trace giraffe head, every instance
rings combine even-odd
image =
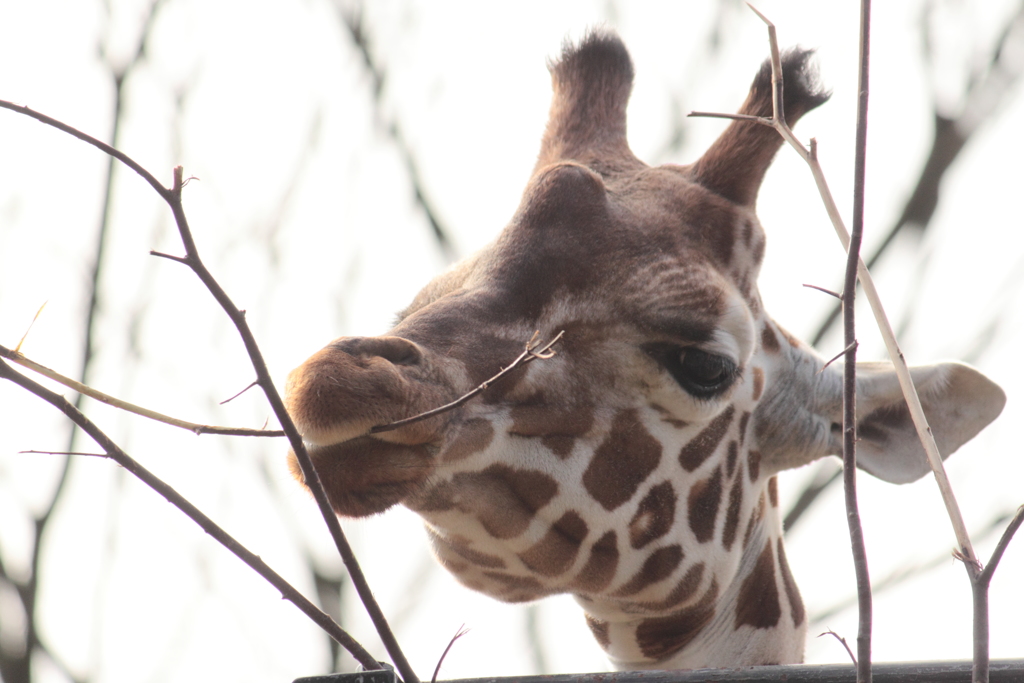
[[[437,278],[421,291],[386,337],[338,338],[291,373],[286,399],[337,513],[363,517],[401,503],[423,515],[437,558],[466,585],[506,601],[524,601],[566,591],[577,596],[595,636],[619,667],[688,667],[796,662],[802,658],[805,614],[782,547],[774,474],[841,450],[841,373],[777,326],[763,311],[756,283],[766,239],[753,209],[761,181],[782,140],[773,129],[735,120],[699,160],[688,166],[647,167],[627,147],[625,114],[634,70],[619,38],[599,31],[568,48],[552,67],[554,98],[538,161],[515,216],[491,246]],[[865,363],[858,380],[860,466],[890,482],[913,481],[928,470],[891,369]],[[915,380],[944,456],[952,452],[996,417],[1005,401],[1000,388],[962,363],[915,368]],[[493,376],[515,358],[536,330],[546,339],[565,331],[554,357],[515,369],[474,399],[450,411],[393,431],[370,433],[372,428],[446,404]],[[790,124],[828,98],[815,81],[807,51],[784,56],[785,112]],[[755,79],[741,114],[771,115],[771,73],[766,63]]]

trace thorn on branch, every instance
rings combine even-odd
[[[842,295],[826,288],[806,283],[802,285],[807,288],[813,289],[824,293],[836,298],[837,299],[842,300]]]
[[[258,380],[251,383],[240,391],[234,395],[220,402],[219,401],[219,405],[224,405],[237,398],[246,392],[253,387],[258,385]]]
[[[15,353],[20,352],[20,350],[32,328],[40,316],[43,310],[46,306],[48,302],[44,300],[44,303],[40,306],[25,332],[14,349]]]
[[[190,265],[187,257],[181,257],[160,252],[153,250],[152,249],[149,253],[154,256],[174,261],[182,264],[188,266]]]
[[[847,354],[857,349],[859,345],[857,341],[855,340],[842,351],[827,361],[816,374],[820,374],[830,365]]]

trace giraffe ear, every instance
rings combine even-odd
[[[857,363],[858,438],[857,453],[858,467],[887,482],[902,484],[917,480],[931,470],[892,366],[887,363]],[[1002,411],[1006,398],[1001,388],[978,371],[962,363],[949,362],[912,368],[911,374],[941,455],[945,459],[995,419]],[[829,454],[840,454],[842,450],[841,414],[834,416],[829,443]]]

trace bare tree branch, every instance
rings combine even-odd
[[[228,534],[174,489],[150,472],[126,453],[90,420],[63,397],[15,371],[4,361],[0,359],[0,378],[8,380],[46,401],[62,412],[105,451],[105,456],[113,460],[163,497],[194,521],[207,533],[258,573],[281,592],[283,598],[293,603],[315,623],[326,631],[366,666],[379,668],[378,663],[363,647],[336,624],[328,615],[321,611],[263,561]]]
[[[990,52],[991,56],[985,65],[975,69],[968,81],[964,104],[959,114],[953,117],[939,112],[938,104],[934,105],[934,119],[933,140],[917,183],[906,202],[900,216],[866,261],[867,268],[872,269],[882,258],[898,235],[907,228],[923,233],[930,224],[939,203],[941,185],[947,171],[951,168],[975,133],[1009,99],[1024,70],[1024,62],[1017,53],[1006,49],[1011,43],[1024,40],[1024,2],[1010,18]],[[826,316],[812,337],[811,346],[817,346],[832,328],[839,317],[840,307],[836,305]]]
[[[1024,71],[1024,60],[1009,47],[1024,40],[1024,2],[1009,18],[989,52],[991,57],[972,71],[965,90],[964,103],[958,115],[952,116],[940,112],[937,102],[933,105],[935,122],[933,141],[916,185],[897,220],[866,262],[867,269],[873,269],[888,251],[896,236],[908,228],[921,234],[928,228],[938,206],[942,181],[979,128],[1009,100]],[[801,492],[798,502],[786,516],[785,529],[791,528],[819,495],[839,478],[835,475],[823,484],[816,479]],[[973,348],[962,356],[968,362],[977,357],[992,339],[1002,317],[1002,313],[996,313]],[[839,318],[841,307],[837,304],[826,316],[811,339],[811,346],[818,346]],[[931,62],[935,48],[925,26],[923,41],[926,47],[926,58]]]
[[[19,352],[0,345],[0,357],[5,358],[45,376],[79,393],[116,408],[160,422],[192,431],[197,435],[208,434],[239,436],[281,437],[285,435],[282,430],[273,430],[223,427],[194,423],[167,416],[157,412],[116,398],[60,374],[53,370],[31,360]]]
[[[1021,525],[1024,521],[1024,504],[1017,509],[1016,513],[999,540],[988,565],[984,570],[978,572],[972,563],[964,563],[972,585],[973,609],[973,641],[974,651],[972,673],[972,683],[989,683],[990,666],[989,645],[989,605],[988,594],[992,578],[1006,548]]]
[[[0,106],[23,113],[71,134],[105,151],[109,149],[120,159],[157,187],[160,195],[170,206],[186,255],[179,260],[193,271],[232,321],[242,340],[256,373],[258,382],[288,438],[304,476],[359,594],[387,650],[406,683],[420,683],[401,650],[377,603],[335,515],[300,435],[284,406],[283,401],[272,380],[264,359],[245,318],[245,311],[238,309],[201,260],[182,205],[181,194],[184,185],[183,170],[180,166],[175,168],[172,188],[168,189],[161,186],[150,173],[124,154],[65,124],[22,107],[0,100]]]
[[[386,72],[374,56],[366,30],[362,5],[358,3],[353,10],[345,10],[340,3],[336,3],[336,8],[342,24],[347,31],[354,47],[359,54],[372,83],[372,100],[378,119],[393,140],[406,168],[416,201],[422,209],[431,229],[433,235],[447,262],[454,263],[457,259],[457,252],[432,203],[428,196],[418,164],[398,119],[385,113],[381,102],[384,85],[386,81]]]
[[[861,0],[860,7],[858,98],[855,149],[853,216],[842,298],[844,340],[847,345],[843,385],[843,476],[847,515],[857,582],[859,623],[858,627],[856,668],[858,683],[872,683],[871,655],[873,606],[867,557],[856,492],[857,457],[856,360],[857,342],[855,328],[855,297],[857,288],[859,257],[863,235],[869,91],[871,0]]]

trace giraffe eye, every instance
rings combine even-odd
[[[707,399],[715,397],[729,388],[738,375],[737,365],[729,358],[692,347],[684,347],[672,344],[656,343],[643,346],[646,352],[667,370],[681,387],[696,398]]]

